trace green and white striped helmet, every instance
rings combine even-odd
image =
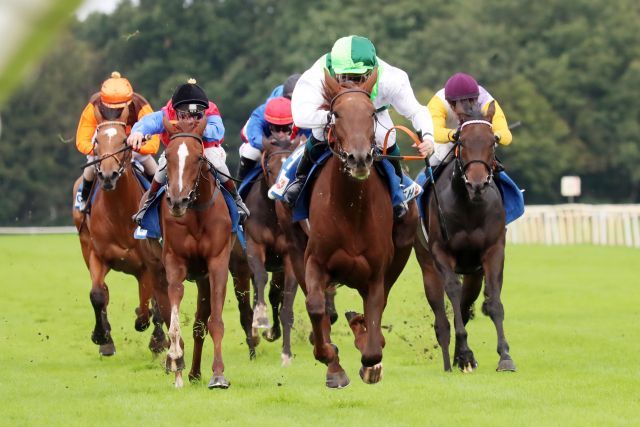
[[[339,39],[335,42],[327,60],[328,69],[334,72],[331,74],[364,74],[370,71],[378,65],[375,47],[370,40],[362,36],[350,35]]]

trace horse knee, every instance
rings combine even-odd
[[[504,311],[502,303],[498,300],[494,299],[488,299],[483,302],[482,309],[483,314],[488,315],[491,319],[504,318]]]
[[[321,320],[325,313],[325,302],[323,296],[319,292],[314,294],[309,294],[306,299],[306,307],[309,315],[312,320]]]
[[[103,289],[99,288],[95,288],[90,291],[90,300],[93,306],[96,307],[104,307],[106,303],[106,294]]]

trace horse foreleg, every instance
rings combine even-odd
[[[284,262],[284,269],[285,273],[282,306],[280,314],[280,318],[282,325],[283,343],[281,356],[282,366],[290,366],[293,356],[291,350],[291,331],[294,321],[293,305],[298,285],[293,269],[290,258],[286,255]]]
[[[92,287],[90,293],[90,298],[94,311],[96,322],[91,338],[93,342],[99,346],[99,354],[105,356],[110,356],[115,354],[115,347],[110,333],[111,327],[107,315],[107,308],[109,301],[109,291],[104,279],[110,268],[98,258],[93,251],[89,257],[89,269],[92,283]]]
[[[425,247],[418,243],[415,246],[416,257],[422,270],[424,289],[427,300],[434,314],[434,323],[433,325],[438,343],[441,348],[444,366],[444,371],[451,371],[451,363],[449,351],[450,339],[450,324],[446,315],[445,296],[444,286],[441,278],[436,269],[431,256]]]
[[[209,263],[208,269],[209,273],[209,284],[211,292],[210,304],[211,312],[208,323],[208,328],[214,344],[214,355],[212,367],[213,372],[213,376],[208,385],[209,389],[216,388],[227,388],[231,385],[224,376],[224,364],[222,356],[222,341],[224,334],[224,324],[222,314],[226,292],[226,285],[228,273],[228,258],[225,260],[220,260],[221,256]]]
[[[183,386],[182,371],[185,368],[183,346],[183,341],[181,337],[179,313],[179,309],[181,301],[184,295],[184,288],[183,281],[187,274],[187,270],[185,262],[177,257],[168,255],[165,259],[168,285],[168,294],[171,310],[170,319],[169,334],[170,345],[166,360],[166,371],[175,372],[175,387],[179,388]]]
[[[330,278],[327,272],[311,257],[307,260],[305,273],[307,294],[306,297],[306,307],[312,324],[314,347],[313,353],[315,358],[319,361],[327,365],[326,384],[328,388],[341,388],[346,387],[349,383],[348,377],[339,363],[338,350],[337,346],[330,341],[330,322],[325,310],[325,290]]]
[[[467,332],[462,318],[461,309],[461,302],[462,286],[457,276],[454,271],[455,262],[454,258],[440,249],[439,245],[434,245],[433,252],[435,263],[438,270],[444,281],[445,291],[451,302],[454,315],[454,326],[456,336],[454,358],[454,364],[457,364],[462,371],[466,373],[472,372],[477,367],[477,363],[467,341]]]
[[[256,355],[255,347],[259,344],[259,334],[254,336],[252,328],[253,312],[251,304],[251,293],[250,288],[251,272],[241,249],[234,248],[229,265],[234,285],[234,291],[238,304],[241,325],[245,333],[247,344],[249,348],[249,355],[251,360],[255,359]]]
[[[145,331],[150,325],[150,311],[149,307],[153,292],[153,284],[154,278],[149,270],[146,269],[138,275],[139,306],[135,309],[136,317],[134,324],[135,331],[141,332]]]
[[[266,257],[264,245],[257,244],[250,240],[247,245],[247,261],[253,274],[253,278],[256,292],[256,304],[254,308],[254,313],[252,327],[267,329],[271,327],[267,313],[267,307],[264,295],[266,284],[268,280],[268,274],[265,268],[265,261]]]
[[[504,309],[501,299],[501,292],[503,280],[504,256],[504,240],[503,240],[488,250],[483,258],[483,266],[485,273],[485,300],[483,304],[483,312],[491,318],[496,328],[498,341],[497,351],[500,356],[500,360],[496,371],[516,371],[515,365],[509,354],[509,346],[506,340],[503,328],[504,314]]]
[[[379,382],[382,378],[383,374],[382,359],[382,340],[381,323],[382,313],[385,303],[385,291],[383,278],[381,277],[371,284],[364,295],[364,322],[366,326],[366,339],[361,359],[362,365],[360,372],[360,376],[365,383],[372,384]]]
[[[191,369],[189,375],[189,380],[193,382],[201,379],[201,358],[204,339],[208,334],[207,322],[211,311],[210,298],[210,292],[209,281],[206,279],[197,279],[197,295],[196,310],[194,322],[192,329],[193,334],[194,344]]]
[[[280,312],[283,299],[283,295],[285,284],[285,274],[283,270],[278,272],[273,272],[271,278],[268,295],[272,310],[273,323],[271,329],[265,330],[262,334],[265,339],[271,342],[276,341],[282,335],[280,324]]]
[[[477,299],[482,287],[483,272],[481,271],[468,275],[464,275],[463,279],[461,303],[461,313],[464,324],[466,325],[472,316],[473,308],[473,304]]]

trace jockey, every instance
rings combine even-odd
[[[136,151],[143,147],[145,135],[161,134],[162,143],[166,146],[170,143],[169,136],[164,128],[163,117],[180,122],[191,124],[206,117],[207,123],[203,136],[204,156],[220,173],[218,177],[223,186],[233,197],[238,208],[241,223],[248,217],[249,211],[238,194],[234,183],[229,177],[229,170],[225,162],[226,154],[221,145],[224,139],[224,126],[217,106],[209,100],[203,89],[197,85],[195,79],[190,79],[187,83],[180,86],[176,89],[172,97],[162,109],[147,116],[142,120],[135,124],[127,141]],[[166,160],[163,152],[159,161],[159,167],[155,175],[143,206],[132,218],[139,224],[159,189],[165,184],[167,179]]]
[[[494,101],[495,111],[492,121],[492,126],[497,142],[503,145],[509,145],[512,141],[512,134],[508,127],[504,112],[495,100],[484,87],[480,86],[472,76],[464,73],[456,73],[447,80],[445,87],[441,89],[432,97],[427,106],[431,114],[434,126],[434,133],[436,144],[434,155],[429,159],[432,166],[440,165],[450,151],[459,134],[459,120],[458,113],[476,105],[480,106],[482,113],[486,112],[490,103]]]
[[[264,112],[264,119],[267,124],[268,132],[265,136],[266,139],[271,139],[280,141],[285,140],[293,140],[300,131],[293,125],[293,120],[291,108],[291,100],[285,97],[276,97],[270,99],[267,103]]]
[[[251,170],[255,167],[256,163],[261,157],[263,148],[262,144],[263,138],[267,138],[271,136],[270,126],[268,122],[265,118],[265,111],[267,103],[271,100],[277,97],[283,97],[290,100],[295,86],[301,74],[293,74],[286,79],[283,85],[276,86],[266,101],[255,109],[241,131],[240,135],[243,142],[239,148],[240,157],[238,174],[238,178],[241,182]],[[308,131],[302,133],[308,135]]]
[[[87,161],[91,162],[97,159],[93,152],[94,139],[97,127],[96,108],[100,113],[105,120],[113,120],[119,117],[125,107],[129,108],[129,112],[126,125],[126,133],[129,134],[133,125],[144,116],[154,112],[146,99],[133,91],[131,84],[126,78],[122,78],[119,72],[114,71],[109,79],[104,81],[99,92],[92,95],[82,113],[78,126],[76,136],[76,145],[79,151],[87,156]],[[150,177],[154,175],[158,166],[152,155],[157,152],[159,145],[159,139],[156,135],[144,145],[139,151],[133,154],[133,158],[143,165],[145,174]],[[97,170],[93,167],[85,167],[83,173],[83,184],[79,209],[84,212]]]
[[[290,183],[284,194],[284,201],[291,205],[296,201],[315,157],[328,146],[325,140],[325,129],[327,125],[328,111],[319,108],[324,104],[323,94],[324,70],[328,69],[329,73],[339,81],[349,80],[363,83],[377,66],[378,77],[370,98],[377,110],[376,115],[375,139],[378,147],[382,148],[387,130],[393,126],[387,107],[392,106],[402,115],[411,121],[414,128],[421,130],[424,140],[417,148],[421,155],[427,156],[433,152],[433,126],[431,117],[426,107],[418,102],[413,92],[406,72],[389,64],[377,57],[375,48],[371,41],[364,37],[352,35],[336,40],[331,52],[319,58],[312,67],[303,73],[294,90],[292,97],[292,109],[295,126],[312,129],[312,134],[306,145],[305,151],[296,172],[296,179]],[[391,133],[388,143],[388,155],[399,155],[399,150],[395,144],[395,134]],[[407,204],[394,207],[394,215],[399,218],[406,213]],[[399,160],[390,160],[397,174],[401,177],[402,173]]]

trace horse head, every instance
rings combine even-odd
[[[131,160],[131,150],[127,149],[126,140],[126,125],[129,112],[129,108],[117,109],[106,109],[102,110],[100,107],[94,110],[97,124],[94,143],[93,151],[100,161],[95,165],[98,177],[101,183],[102,189],[107,191],[115,189],[118,178],[122,175],[127,165]]]
[[[297,138],[293,141],[288,137],[283,139],[277,139],[272,137],[263,139],[263,152],[261,162],[263,173],[268,185],[270,186],[274,185],[278,175],[285,161],[288,157],[297,147],[301,139]]]
[[[495,105],[492,101],[488,108],[487,113],[483,115],[478,105],[460,114],[460,132],[455,154],[456,166],[459,170],[471,198],[478,200],[489,186],[493,178],[493,172],[495,161],[495,149],[496,141],[491,122],[495,111]]]
[[[350,82],[338,83],[325,69],[325,79],[323,87],[323,92],[325,103],[322,108],[328,107],[329,117],[326,132],[327,141],[334,152],[342,162],[346,171],[354,178],[360,180],[367,179],[370,173],[375,146],[375,129],[374,125],[376,110],[369,97],[377,79],[377,69],[375,69],[369,78],[360,85]]]
[[[167,183],[166,200],[169,206],[171,214],[175,217],[180,217],[184,215],[187,209],[198,198],[198,185],[203,174],[202,167],[205,161],[202,136],[207,123],[205,118],[189,125],[181,123],[173,123],[164,116],[163,121],[164,127],[170,137],[170,142],[165,151],[165,155],[167,163]]]

